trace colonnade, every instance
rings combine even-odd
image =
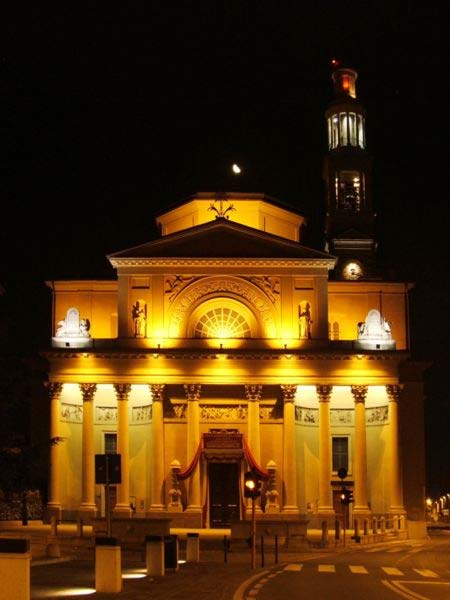
[[[283,489],[280,512],[293,515],[298,514],[295,418],[295,405],[296,385],[281,385],[283,404]],[[355,384],[351,388],[355,409],[353,463],[354,499],[353,516],[366,516],[371,512],[368,503],[367,459],[365,401],[369,386]],[[97,387],[95,383],[82,383],[80,387],[83,403],[82,440],[82,491],[79,509],[81,515],[91,516],[96,513],[95,495],[94,444],[94,399]],[[319,494],[317,512],[319,516],[331,518],[334,514],[331,480],[332,467],[330,405],[332,386],[318,385],[316,389],[319,406]],[[156,512],[166,511],[163,482],[165,478],[163,404],[164,385],[150,383],[149,388],[153,400],[151,429],[152,433],[152,474],[150,510]],[[117,432],[117,450],[121,454],[122,482],[118,487],[117,502],[114,511],[116,515],[130,516],[129,414],[128,403],[131,385],[127,383],[114,384],[118,407]],[[50,479],[48,508],[55,513],[61,513],[61,486],[60,409],[60,400],[63,384],[51,381],[48,385],[50,401]],[[398,405],[401,389],[399,385],[387,385],[386,389],[389,402],[390,513],[398,515],[404,513],[403,505],[399,445]],[[257,464],[261,464],[260,405],[262,385],[246,385],[244,389],[248,405],[247,420],[247,439]],[[201,384],[184,385],[187,402],[187,455],[189,463],[194,457],[200,443],[200,406]],[[187,512],[201,513],[201,495],[200,466],[198,463],[188,481],[188,499]]]

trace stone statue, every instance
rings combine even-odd
[[[371,309],[368,314],[364,322],[359,322],[357,326],[358,332],[358,340],[389,340],[392,338],[391,331],[391,324],[381,315],[379,311],[375,309]]]
[[[78,309],[74,307],[67,310],[65,319],[60,320],[57,324],[57,329],[54,337],[71,338],[87,338],[91,337],[89,332],[90,328],[90,321],[86,318],[80,319]]]
[[[145,337],[146,333],[146,318],[147,312],[146,308],[146,303],[141,301],[137,300],[132,308],[132,316],[134,324],[134,337],[139,338]]]
[[[311,306],[309,302],[306,302],[303,310],[300,304],[299,309],[299,337],[305,339],[312,339],[311,330],[312,319],[311,318]]]

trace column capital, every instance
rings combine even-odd
[[[148,386],[152,396],[152,400],[155,401],[162,401],[163,399],[163,393],[165,388],[165,384],[149,384]]]
[[[262,385],[245,385],[245,395],[247,400],[251,402],[258,401],[261,399],[262,393]]]
[[[366,396],[368,392],[368,386],[366,385],[352,385],[351,388],[351,392],[353,396],[355,403],[364,403],[365,401]]]
[[[125,383],[121,383],[119,384],[114,384],[114,388],[116,393],[117,400],[120,401],[127,401],[131,390],[131,384]]]
[[[333,386],[327,385],[317,385],[316,388],[316,392],[319,399],[319,402],[329,402],[333,388]]]
[[[400,398],[401,392],[404,386],[400,385],[386,385],[386,391],[388,398],[390,402],[398,402]]]
[[[59,382],[45,382],[44,385],[47,390],[50,399],[55,399],[59,398],[63,388],[63,383]]]
[[[184,387],[185,394],[188,401],[198,401],[200,397],[201,391],[201,385],[199,384],[185,384]]]
[[[97,384],[93,383],[80,383],[79,386],[82,394],[83,400],[83,402],[88,402],[93,400],[97,388]]]
[[[283,399],[284,402],[294,402],[297,389],[297,385],[287,384],[285,385],[281,385],[280,387],[282,391]]]

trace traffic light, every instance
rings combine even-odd
[[[342,504],[347,505],[354,502],[353,494],[353,490],[343,487],[341,490],[341,496],[340,494],[341,502]]]
[[[260,496],[261,492],[260,490],[261,486],[261,482],[258,477],[257,473],[254,471],[249,471],[244,474],[244,497],[248,498],[252,498],[254,499]]]

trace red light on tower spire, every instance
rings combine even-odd
[[[340,66],[341,62],[340,60],[336,58],[332,58],[330,62],[330,63],[333,68],[338,68]]]

